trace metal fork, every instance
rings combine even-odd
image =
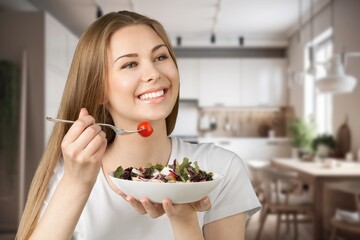
[[[130,131],[132,130],[125,130],[109,124],[101,123],[95,123],[98,125],[108,127],[114,130],[115,133],[119,135],[127,135],[135,133],[139,133],[137,132],[141,131],[145,129],[136,130]],[[73,123],[76,121],[67,120],[63,119],[59,119],[50,117],[46,117],[46,120],[54,122],[67,123]]]

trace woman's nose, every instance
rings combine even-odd
[[[149,81],[158,80],[160,77],[160,73],[159,71],[153,63],[146,63],[148,64],[144,64],[143,67],[142,80],[145,81]]]

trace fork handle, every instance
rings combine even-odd
[[[50,117],[46,117],[46,120],[54,122],[70,123],[74,123],[75,121],[68,120],[55,118]],[[115,126],[109,125],[111,124],[99,123],[94,123],[101,126],[105,126],[113,128]]]
[[[74,123],[75,121],[60,119],[58,119],[50,117],[46,117],[46,120],[54,122],[58,122],[69,123]]]

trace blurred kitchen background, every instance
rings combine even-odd
[[[167,29],[177,56],[181,82],[179,118],[173,135],[195,143],[211,142],[235,152],[248,164],[253,183],[264,207],[262,212],[255,215],[247,224],[247,239],[291,239],[296,236],[300,239],[327,239],[331,236],[339,235],[346,239],[359,239],[359,216],[360,212],[359,187],[354,182],[360,180],[360,87],[358,82],[360,77],[360,0],[206,0],[51,0],[0,0],[0,125],[1,129],[0,156],[0,239],[13,239],[31,181],[54,124],[45,121],[45,116],[56,116],[74,50],[78,40],[85,28],[98,17],[111,11],[133,10],[159,20]],[[282,161],[289,163],[290,168],[283,168],[283,172],[295,172],[300,186],[280,190],[284,197],[309,193],[311,197],[311,210],[320,208],[308,223],[297,222],[294,213],[305,214],[306,209],[286,207],[280,211],[265,194],[264,178],[256,178],[261,171]],[[291,168],[298,164],[315,164],[309,167],[320,171],[316,172]],[[340,188],[327,183],[343,183],[351,189],[344,193],[335,193]],[[282,212],[286,215],[287,225],[279,224],[279,237],[274,227],[283,221]],[[345,224],[338,226],[336,221],[328,220],[335,216]],[[350,217],[341,219],[341,207]],[[264,218],[269,208],[271,213],[264,223]],[[330,199],[347,199],[343,201],[330,202]],[[331,198],[324,196],[331,190]],[[314,195],[314,189],[322,195]],[[346,171],[338,178],[341,171]]]

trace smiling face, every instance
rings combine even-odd
[[[107,91],[108,109],[112,116],[115,123],[120,122],[122,127],[127,125],[131,126],[136,122],[144,120],[148,120],[152,122],[159,120],[164,120],[170,113],[173,108],[177,98],[179,90],[179,77],[177,68],[169,53],[168,49],[162,40],[153,29],[145,25],[132,25],[120,29],[113,34],[110,40],[108,52],[108,68]]]

